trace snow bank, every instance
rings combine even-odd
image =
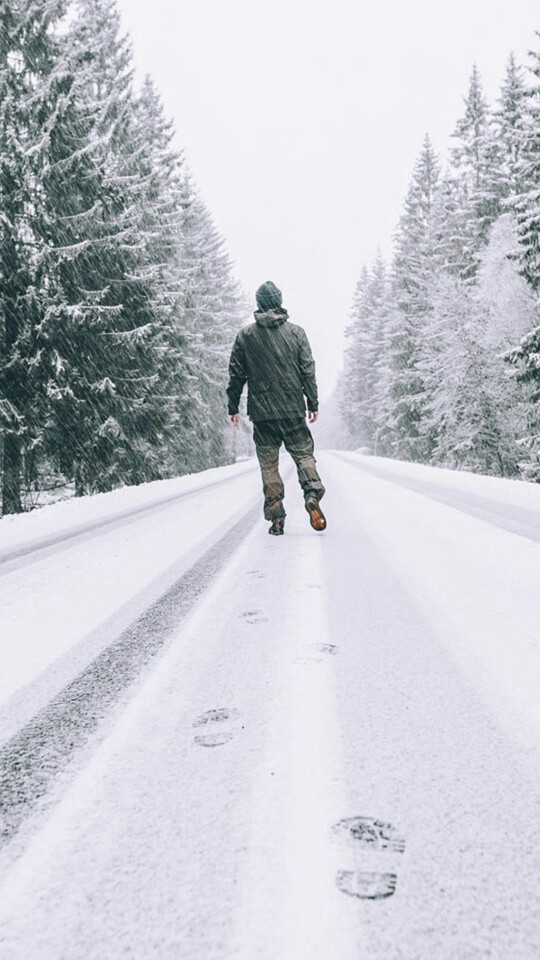
[[[346,452],[334,451],[349,460],[358,462],[366,470],[384,477],[389,480],[427,482],[434,487],[438,487],[443,491],[451,490],[476,495],[502,503],[513,505],[540,512],[540,485],[517,479],[506,479],[478,474],[465,471],[455,470],[361,454],[356,452]]]
[[[158,505],[243,475],[255,469],[255,459],[179,477],[132,486],[121,487],[113,491],[59,502],[29,513],[2,517],[0,524],[0,562],[9,558],[66,538]]]
[[[433,628],[434,639],[445,646],[489,704],[505,727],[528,746],[540,747],[540,647],[538,642],[540,549],[535,534],[520,536],[501,528],[498,522],[469,515],[467,497],[477,498],[489,491],[493,501],[508,498],[506,509],[510,511],[526,506],[529,515],[540,508],[540,489],[534,485],[381,460],[376,461],[377,475],[367,469],[352,473],[351,457],[335,456],[330,464],[330,478],[350,500],[352,512],[359,518],[384,559]],[[430,478],[445,491],[455,484],[463,499],[457,506],[438,502],[438,497],[396,482],[396,478]],[[389,595],[384,601],[391,605],[396,601]],[[352,482],[355,478],[355,495],[351,497]]]

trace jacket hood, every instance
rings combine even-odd
[[[274,308],[266,310],[259,310],[255,311],[254,315],[256,323],[261,327],[272,328],[278,327],[283,323],[288,320],[288,312],[283,308]]]

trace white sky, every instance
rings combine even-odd
[[[315,353],[322,395],[328,394],[339,369],[352,294],[362,265],[372,261],[379,245],[387,255],[415,158],[427,131],[443,157],[462,107],[473,62],[478,64],[489,99],[496,99],[510,50],[524,63],[528,49],[540,45],[534,31],[540,28],[538,0],[390,0],[117,0],[126,31],[131,35],[138,71],[152,75],[175,126],[198,187],[227,243],[240,282],[251,296],[260,283],[271,278],[281,289],[292,320],[306,327]]]

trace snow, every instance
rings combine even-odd
[[[10,656],[16,664],[4,694],[65,659],[73,644],[86,648],[92,611],[113,618],[116,603],[133,615],[159,593],[255,504],[254,523],[211,586],[78,758],[68,779],[22,835],[21,846],[5,851],[0,879],[0,953],[10,960],[99,960],[106,956],[137,956],[159,960],[270,960],[382,958],[532,960],[540,937],[540,834],[538,794],[540,645],[537,641],[539,545],[531,536],[501,528],[502,513],[525,510],[532,523],[538,509],[538,487],[354,455],[322,452],[319,456],[329,527],[322,536],[311,531],[292,472],[286,477],[288,514],[285,537],[269,538],[260,515],[259,477],[254,463],[223,469],[224,485],[199,486],[184,498],[56,550],[4,575],[1,582],[11,600]],[[335,825],[354,815],[380,819],[406,838],[405,851],[368,849],[336,835]],[[396,894],[380,901],[364,900],[344,892],[337,879],[352,876],[359,886],[372,874],[392,877]],[[499,504],[492,521],[475,515],[479,500]],[[17,627],[17,594],[34,600]],[[114,627],[98,641],[102,646],[116,638]],[[209,710],[221,712],[223,719],[206,722]]]
[[[532,484],[356,455],[353,457],[363,469],[354,476],[350,466],[339,467],[334,481],[349,485],[356,482],[360,505],[357,509],[387,561],[414,598],[452,654],[482,690],[502,722],[527,743],[540,747],[540,643],[537,636],[540,611],[540,544],[536,542],[540,521],[540,486]],[[402,482],[422,480],[440,491],[472,496],[472,513],[479,497],[505,508],[511,520],[518,508],[526,508],[533,539],[501,529],[497,515],[495,524],[465,513],[458,502],[453,506],[438,503],[424,494],[403,488]],[[380,473],[377,477],[369,474],[372,463]],[[331,469],[336,474],[336,462]]]
[[[132,486],[121,487],[111,492],[66,500],[41,510],[19,515],[7,515],[0,520],[0,563],[5,560],[22,552],[44,547],[55,541],[83,533],[108,521],[116,521],[161,503],[165,504],[179,497],[188,495],[231,477],[240,476],[253,469],[253,461],[216,468],[175,478]]]
[[[72,652],[71,672],[110,641],[112,634],[165,590],[260,495],[256,463],[252,460],[197,474],[54,504],[36,512],[2,519],[0,600],[4,633],[10,637],[10,649],[0,674],[0,706],[51,668],[56,675],[44,687],[47,695],[67,678],[61,660]],[[529,715],[535,730],[540,723],[535,686],[540,679],[540,654],[536,646],[536,619],[540,611],[536,585],[540,565],[536,545],[466,516],[463,511],[475,513],[480,503],[498,526],[507,521],[537,540],[540,527],[540,489],[537,485],[349,453],[339,455],[362,468],[362,473],[347,466],[337,482],[362,484],[370,507],[366,517],[379,543],[388,545],[389,562],[400,569],[423,607],[428,607],[447,633],[457,627],[452,643],[459,656],[479,661],[484,683],[488,676],[498,677],[497,688]],[[451,508],[433,501],[436,496],[450,497]],[[0,713],[0,738],[6,711]],[[42,554],[19,554],[41,548]],[[227,483],[235,495],[226,497]],[[414,558],[404,554],[415,546]],[[403,485],[412,484],[413,490],[403,490]],[[332,456],[333,471],[339,461]],[[439,534],[432,544],[433,530]]]
[[[3,635],[9,638],[9,647],[5,647],[0,674],[0,741],[12,734],[13,728],[62,687],[143,610],[169,587],[254,503],[259,490],[253,462],[248,462],[183,477],[57,504],[31,514],[7,519],[9,549],[2,551],[7,561],[21,549],[42,548],[40,552],[0,566],[0,606]],[[26,702],[17,710],[10,699],[26,690]],[[232,496],[226,496],[229,484]]]
[[[356,460],[367,469],[374,467],[383,472],[388,478],[407,479],[426,481],[431,485],[445,491],[456,491],[484,497],[507,508],[508,515],[512,514],[512,506],[522,507],[537,514],[540,520],[540,485],[525,482],[521,480],[505,479],[459,470],[428,466],[411,462],[347,452],[345,456]]]

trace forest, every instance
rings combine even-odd
[[[0,8],[0,422],[2,514],[18,513],[60,496],[99,492],[221,465],[248,449],[247,432],[227,431],[224,398],[230,345],[250,313],[222,239],[201,197],[151,79],[135,84],[132,54],[113,0],[4,0]],[[539,398],[540,394],[540,49],[524,67],[511,55],[496,105],[489,106],[475,67],[445,169],[426,135],[413,171],[389,264],[379,255],[360,275],[352,306],[343,371],[328,409],[332,431],[338,439],[337,406],[346,427],[345,445],[374,454],[540,482]]]
[[[538,306],[540,287],[540,50],[536,50],[525,67],[510,56],[496,105],[488,105],[478,68],[473,67],[463,113],[454,131],[448,163],[443,167],[427,135],[418,155],[394,238],[393,255],[389,264],[380,255],[360,273],[352,306],[345,361],[335,396],[347,429],[347,445],[373,454],[489,474],[540,482],[540,332]]]
[[[59,491],[80,495],[185,473],[230,462],[234,454],[223,399],[230,346],[247,313],[245,298],[237,285],[223,241],[197,191],[182,152],[173,148],[174,132],[150,78],[135,86],[131,51],[112,0],[3,0],[0,9],[0,427],[3,515],[28,509]]]

